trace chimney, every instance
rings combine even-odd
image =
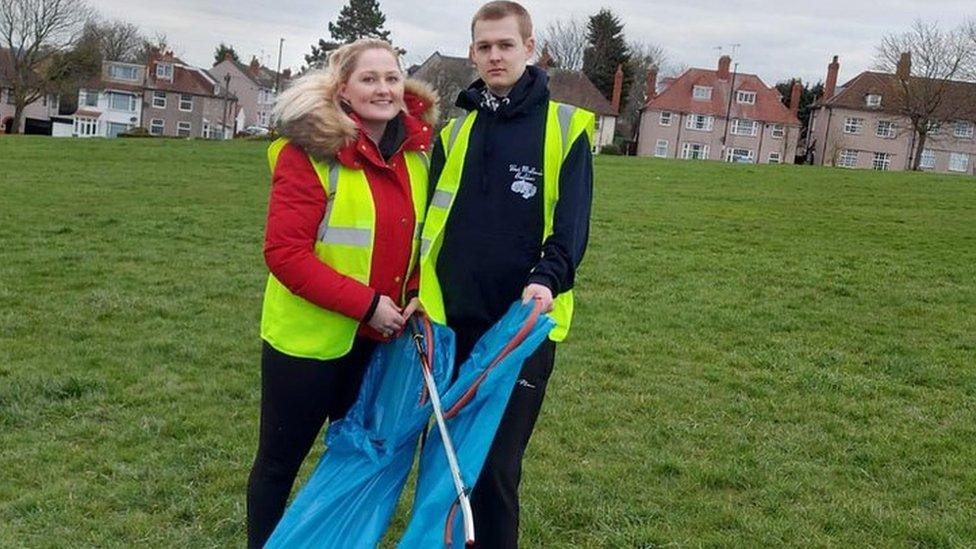
[[[826,101],[832,98],[835,94],[838,76],[839,68],[838,56],[835,55],[832,61],[828,67],[826,82],[824,88],[823,101]]]
[[[256,56],[252,56],[252,59],[249,66],[249,70],[251,74],[256,76],[259,74],[260,64]]]
[[[233,56],[231,52],[230,51],[226,51],[223,60],[228,61],[232,60],[233,58]]]
[[[658,71],[658,67],[655,65],[649,69],[646,79],[645,96],[645,101],[649,101],[656,96],[657,81]]]
[[[902,52],[896,68],[896,75],[900,81],[906,81],[910,78],[912,61],[910,52]]]
[[[798,112],[802,89],[801,81],[796,80],[798,81],[794,81],[792,88],[790,102],[790,110],[793,115],[797,117]]]
[[[620,112],[620,107],[624,76],[622,68],[622,64],[618,64],[617,70],[615,74],[612,94],[611,105],[613,112],[618,113]]]
[[[727,55],[720,56],[718,67],[718,78],[722,80],[730,80],[730,74],[731,57]]]
[[[545,44],[539,59],[536,63],[536,65],[543,70],[548,70],[552,64],[552,58],[549,52],[548,48],[548,44]]]
[[[291,78],[291,68],[287,68],[282,71],[281,75],[283,79],[287,80]]]

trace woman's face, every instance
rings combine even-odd
[[[385,122],[397,117],[403,103],[404,85],[402,73],[393,55],[387,50],[374,48],[361,52],[356,60],[354,69],[347,82],[340,87],[340,95],[364,121]]]

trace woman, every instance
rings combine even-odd
[[[273,176],[264,252],[270,274],[264,298],[261,333],[263,341],[260,440],[248,487],[248,546],[262,547],[281,517],[297,472],[326,419],[333,421],[343,416],[355,400],[367,362],[376,344],[396,336],[416,307],[418,242],[427,202],[427,153],[436,116],[437,97],[429,87],[404,79],[396,51],[385,41],[363,39],[338,49],[330,56],[328,69],[306,74],[282,94],[274,110],[283,137],[268,149]]]

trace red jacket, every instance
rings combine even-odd
[[[305,151],[321,152],[310,145],[298,146],[312,141],[294,138],[281,152],[273,174],[264,249],[265,263],[278,280],[293,293],[319,306],[361,321],[359,335],[382,341],[384,337],[366,324],[375,309],[380,295],[387,295],[402,307],[404,294],[418,285],[419,268],[411,269],[411,246],[416,224],[411,190],[403,151],[429,152],[433,129],[431,124],[420,117],[433,112],[437,100],[425,90],[411,85],[405,97],[407,112],[400,116],[406,133],[398,151],[386,163],[375,143],[368,137],[355,116],[349,116],[356,124],[355,134],[328,153],[345,167],[364,170],[371,190],[376,212],[372,262],[368,286],[340,273],[317,258],[313,253],[318,227],[324,215],[327,201],[326,193]]]

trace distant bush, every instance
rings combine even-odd
[[[156,136],[151,135],[148,129],[143,127],[134,127],[127,131],[119,134],[119,137],[126,138],[151,138]]]
[[[609,144],[602,147],[599,154],[606,155],[616,156],[623,154],[619,146],[615,144]]]

